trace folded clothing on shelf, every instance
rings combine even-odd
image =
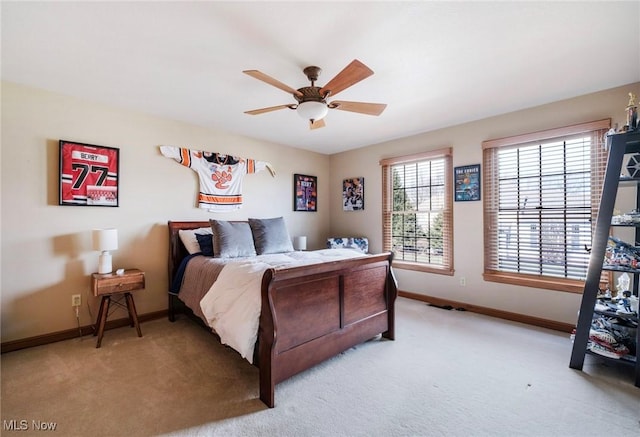
[[[616,238],[609,236],[605,254],[604,265],[615,267],[624,267],[632,269],[637,269],[640,265],[640,249],[630,244]]]
[[[628,354],[628,351],[623,353],[615,350],[610,347],[607,347],[601,344],[594,342],[590,341],[587,347],[588,350],[599,355],[605,356],[610,358],[619,359]]]
[[[637,347],[635,340],[637,326],[624,326],[617,318],[613,318],[602,316],[598,316],[593,321],[589,333],[589,340],[588,349],[595,353],[612,358],[621,358],[627,355],[634,355]]]
[[[614,313],[626,316],[638,316],[638,297],[631,294],[630,290],[622,292],[622,297],[607,297],[604,295],[599,295],[594,306],[594,310],[601,313]]]
[[[612,217],[612,224],[627,225],[631,225],[640,223],[640,210],[635,209],[630,212],[621,214],[620,215],[616,215]]]

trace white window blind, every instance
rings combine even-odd
[[[453,273],[452,238],[451,148],[447,148],[422,154],[389,159],[381,161],[383,172],[383,249],[394,252],[394,265],[403,268],[449,274]]]
[[[485,247],[485,279],[526,285],[522,281],[534,281],[531,285],[543,288],[562,289],[569,291],[582,291],[579,281],[583,281],[586,276],[593,228],[599,203],[607,156],[604,146],[604,137],[609,125],[609,119],[554,130],[483,143]]]

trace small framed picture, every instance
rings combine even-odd
[[[317,212],[317,177],[299,174],[294,174],[294,211],[300,211]]]
[[[342,191],[343,211],[355,211],[364,210],[364,177],[347,178],[343,180]]]
[[[59,205],[84,206],[100,206],[119,207],[119,149],[116,148],[59,140]]]
[[[474,164],[476,165],[471,165],[456,167],[454,169],[454,177],[455,201],[477,201],[481,199],[481,179],[480,164]]]

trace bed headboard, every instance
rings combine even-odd
[[[203,227],[210,227],[210,221],[168,221],[169,235],[169,247],[168,262],[169,284],[173,284],[173,278],[182,260],[188,255],[187,251],[179,237],[179,230],[195,229]]]

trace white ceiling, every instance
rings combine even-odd
[[[273,142],[329,154],[640,81],[640,1],[614,2],[284,2],[2,2],[2,79]],[[311,131],[298,115],[287,109],[255,116],[243,114],[247,110],[296,102],[291,95],[242,73],[246,69],[257,69],[296,89],[309,84],[301,69],[312,64],[324,69],[316,85],[324,85],[353,59],[359,59],[376,73],[339,94],[339,99],[389,104],[380,117],[331,110],[325,119],[327,127]]]

